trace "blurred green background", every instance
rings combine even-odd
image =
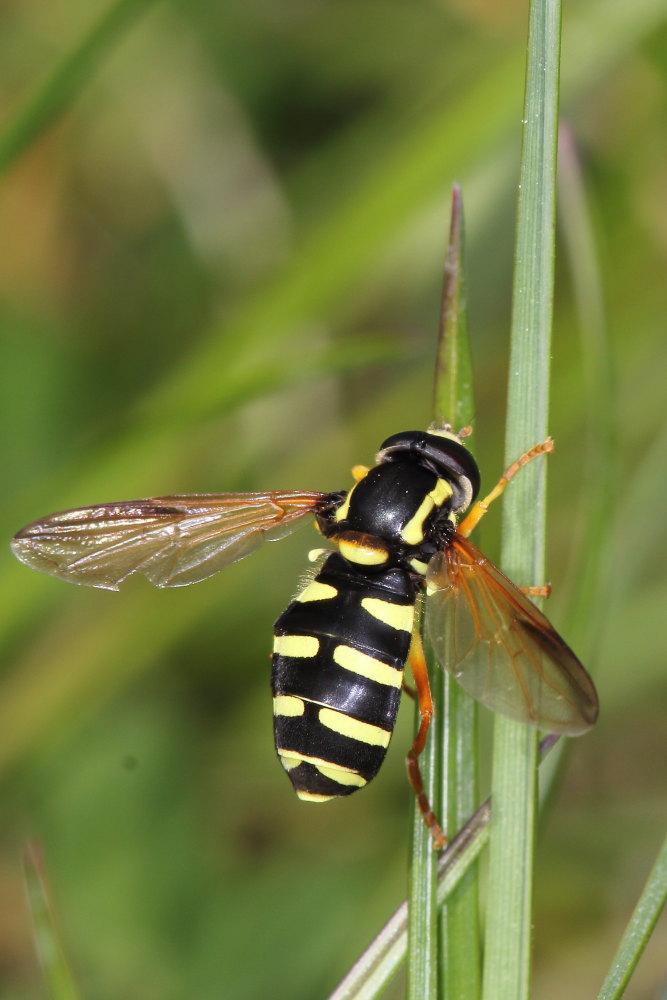
[[[0,178],[0,395],[3,469],[2,538],[54,509],[104,500],[184,491],[346,487],[353,462],[369,462],[385,435],[429,422],[432,371],[451,182],[461,181],[466,203],[470,316],[478,402],[473,442],[487,486],[501,470],[516,180],[520,138],[526,3],[483,0],[293,0],[159,1],[120,29],[57,123],[37,137]],[[308,528],[197,587],[161,592],[134,578],[117,594],[82,590],[29,572],[4,551],[0,571],[3,654],[0,682],[0,999],[43,997],[23,891],[21,851],[27,837],[41,840],[63,932],[82,994],[89,1000],[207,998],[314,1000],[327,994],[404,895],[410,797],[402,759],[410,739],[411,711],[404,708],[382,777],[362,795],[318,809],[298,803],[273,753],[269,683],[270,624],[291,598],[316,535]],[[665,470],[667,466],[667,13],[659,0],[580,0],[565,5],[562,114],[568,126],[569,162],[582,171],[588,207],[569,203],[558,246],[551,430],[559,448],[549,463],[551,616],[583,653],[598,681],[603,713],[595,731],[573,745],[566,776],[544,826],[536,877],[536,997],[594,996],[664,834],[665,819]],[[0,15],[0,103],[8,125],[55,66],[75,50],[108,6],[79,0],[5,0]],[[667,982],[667,927],[663,918],[627,996],[652,999]],[[581,574],[581,538],[602,570],[603,584]],[[498,512],[480,532],[485,550],[497,557]],[[586,213],[590,213],[596,247],[587,248]]]

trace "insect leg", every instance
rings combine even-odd
[[[523,586],[518,588],[522,593],[528,596],[534,596],[547,598],[551,595],[552,587],[550,582],[543,585]]]
[[[534,446],[523,454],[505,470],[491,492],[475,504],[461,523],[457,527],[458,534],[468,537],[486,513],[491,503],[501,495],[510,481],[522,468],[539,455],[554,451],[554,440],[550,437],[543,442]]]
[[[403,679],[402,686],[402,691],[415,702],[417,699],[417,693],[415,689]]]
[[[418,759],[424,748],[433,712],[433,705],[426,663],[420,633],[414,631],[408,659],[416,685],[421,719],[419,729],[412,746],[406,757],[406,762],[409,779],[417,799],[418,805],[430,834],[433,839],[435,848],[439,850],[446,844],[447,838],[434,813],[425,792]]]

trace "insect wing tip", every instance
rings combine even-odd
[[[10,548],[14,556],[21,562],[31,568],[40,569],[40,559],[36,555],[31,538],[26,529],[22,529],[10,540]]]
[[[15,535],[10,542],[10,547],[13,554],[21,563],[33,570],[66,582],[108,591],[118,591],[121,580],[111,580],[102,578],[96,579],[92,576],[81,576],[71,570],[66,566],[62,566],[54,556],[54,550],[48,546],[40,546],[40,533],[31,531],[31,526],[27,526]]]

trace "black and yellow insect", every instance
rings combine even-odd
[[[597,695],[588,674],[542,613],[469,542],[468,535],[522,465],[553,447],[550,440],[530,450],[507,469],[492,492],[458,524],[459,517],[473,504],[480,487],[479,469],[459,434],[447,426],[395,434],[382,444],[373,469],[353,469],[356,482],[347,493],[286,492],[179,495],[85,507],[52,515],[19,530],[12,543],[14,554],[29,566],[72,582],[113,590],[131,573],[142,573],[159,587],[185,586],[204,579],[255,549],[262,541],[286,535],[310,513],[321,533],[333,546],[315,574],[274,625],[273,684],[276,751],[300,799],[317,802],[349,794],[372,780],[382,763],[395,725],[406,662],[410,662],[418,693],[422,724],[408,755],[408,772],[427,823],[438,845],[445,839],[425,797],[418,766],[432,712],[428,677],[414,618],[418,596],[426,591],[426,629],[437,656],[444,661],[448,626],[454,657],[444,664],[471,695],[493,710],[552,732],[576,735],[588,730],[598,715]]]

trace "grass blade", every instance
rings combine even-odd
[[[404,900],[327,1000],[375,1000],[396,972],[407,952],[407,918],[408,904]],[[469,876],[479,856],[489,841],[489,824],[491,813],[491,799],[487,799],[474,813],[439,856],[436,897],[438,910],[443,908]],[[540,763],[549,755],[558,741],[557,736],[549,735],[540,742],[539,751]]]
[[[521,162],[514,279],[506,451],[507,464],[547,435],[549,361],[553,291],[555,193],[561,10],[559,0],[532,0],[530,7],[523,141]],[[487,1000],[528,1000],[530,983],[532,869],[536,804],[537,735],[526,727],[498,717],[494,731],[492,792],[494,804],[490,853],[489,887],[483,997]],[[509,576],[523,584],[544,583],[545,462],[536,461],[512,484],[503,507],[502,566]]]
[[[667,902],[667,837],[662,845],[657,859],[616,953],[609,972],[598,995],[598,1000],[617,1000],[622,996],[659,917]]]
[[[406,1000],[436,1000],[438,993],[438,928],[436,894],[438,857],[420,811],[415,805],[412,821],[412,837],[408,892],[408,958]],[[437,751],[441,721],[436,710],[426,747],[419,760],[426,793],[431,803],[437,809],[436,791],[438,766]],[[417,707],[417,729],[420,720]]]
[[[434,414],[443,416],[457,429],[470,424],[474,416],[472,366],[468,334],[465,268],[465,231],[463,205],[460,187],[453,188],[450,235],[443,290],[440,339],[437,358]],[[435,703],[440,704],[442,773],[442,814],[446,832],[451,836],[461,829],[478,806],[478,741],[476,704],[447,672],[439,669],[434,680]],[[481,946],[479,930],[478,871],[475,865],[466,874],[441,912],[441,988],[444,995],[464,1000],[475,1000],[479,995],[481,984]]]
[[[20,110],[0,136],[0,174],[5,172],[46,128],[51,125],[84,88],[107,54],[141,14],[152,4],[155,0],[118,0],[104,14],[78,46],[69,52],[33,96]]]
[[[46,882],[43,862],[39,848],[34,844],[29,844],[25,853],[25,875],[27,892],[32,915],[35,946],[51,1000],[79,1000],[80,995],[74,984],[59,934],[55,917]]]
[[[565,615],[568,639],[594,674],[599,654],[599,645],[614,596],[614,585],[619,576],[612,571],[618,554],[608,541],[614,536],[615,503],[614,484],[618,478],[619,434],[613,415],[616,392],[616,379],[610,351],[610,330],[604,302],[602,274],[591,209],[574,135],[565,123],[561,123],[559,131],[558,162],[558,214],[564,254],[571,281],[578,322],[585,382],[585,426],[579,510],[571,519],[572,531],[570,546],[573,555],[567,576],[577,584],[572,590]],[[540,771],[540,807],[546,803],[555,787],[568,751],[568,741],[561,741],[546,768]]]
[[[330,996],[328,1000],[372,1000],[379,995],[396,971],[406,955],[408,936],[407,924],[408,906],[407,901],[400,905],[388,922]],[[436,901],[438,908],[442,907],[465,878],[488,842],[488,826],[490,815],[490,802],[486,801],[438,857]]]
[[[438,913],[436,905],[437,860],[420,812],[415,803],[410,878],[408,996],[420,999],[438,995],[438,982],[448,994],[455,982],[465,984],[461,997],[476,997],[479,978],[479,951],[473,946],[478,927],[476,877],[471,873],[452,905],[443,915],[443,935],[438,941]],[[477,804],[476,713],[472,702],[427,653],[434,709],[427,747],[420,760],[426,790],[433,808],[450,835],[461,828]],[[471,360],[467,334],[466,299],[463,260],[464,232],[461,190],[455,185],[452,194],[450,235],[446,261],[434,387],[434,420],[445,420],[458,427],[470,421],[473,413]],[[417,707],[415,725],[419,728],[420,716]]]
[[[601,269],[591,214],[574,136],[566,126],[561,125],[559,136],[559,217],[581,332],[581,345],[586,385],[586,417],[585,458],[582,471],[583,509],[579,519],[583,526],[578,538],[573,539],[572,550],[580,555],[571,575],[577,580],[576,596],[568,611],[568,633],[587,657],[594,652],[611,597],[613,574],[610,569],[613,555],[606,543],[613,530],[614,504],[614,483],[618,480],[617,458],[619,450],[618,433],[613,417],[616,395],[616,382],[610,351],[610,336],[603,295]]]
[[[452,191],[450,232],[445,268],[441,306],[440,331],[437,349],[433,412],[435,419],[444,419],[458,430],[473,420],[474,404],[472,382],[472,365],[468,335],[467,312],[467,293],[465,275],[465,228],[462,193],[459,184],[454,184]]]

